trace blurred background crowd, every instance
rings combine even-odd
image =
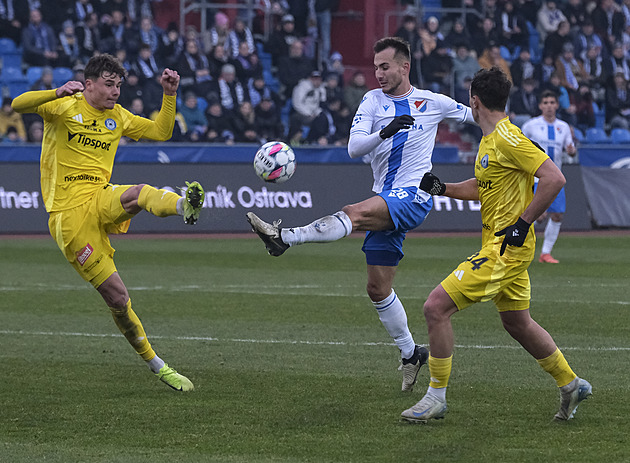
[[[56,88],[68,80],[83,80],[84,65],[93,54],[110,53],[118,57],[128,71],[118,102],[135,114],[153,118],[160,106],[162,90],[159,79],[164,66],[177,70],[182,78],[173,141],[258,144],[278,138],[294,144],[346,145],[353,115],[368,88],[365,71],[345,69],[343,57],[331,40],[331,29],[340,0],[289,0],[268,2],[271,21],[264,21],[250,10],[214,8],[207,17],[207,27],[185,26],[182,31],[174,21],[162,29],[155,24],[153,10],[156,0],[0,0],[0,85],[2,89],[2,108],[0,112],[0,136],[3,144],[41,141],[43,124],[37,115],[18,115],[11,110],[11,99],[24,91]],[[515,84],[507,110],[517,126],[540,113],[537,101],[542,90],[552,90],[560,97],[559,117],[572,125],[576,141],[615,137],[618,142],[630,142],[630,0],[441,0],[437,15],[424,13],[420,0],[400,0],[399,28],[391,33],[409,40],[412,53],[411,84],[451,96],[467,105],[470,80],[479,67],[500,66]],[[480,135],[474,129],[456,133],[459,143],[475,143]],[[469,10],[451,12],[464,4]],[[448,128],[440,136],[448,140]]]

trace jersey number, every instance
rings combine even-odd
[[[472,265],[472,270],[476,270],[480,269],[483,264],[489,260],[487,257],[477,258],[476,258],[479,254],[480,253],[475,253],[467,259]]]

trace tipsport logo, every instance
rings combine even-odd
[[[70,142],[77,137],[76,143],[81,146],[86,147],[91,147],[95,149],[100,149],[105,151],[109,151],[112,142],[106,143],[95,138],[92,138],[82,134],[78,133],[74,133],[68,132],[68,142]]]

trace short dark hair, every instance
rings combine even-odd
[[[472,81],[470,90],[471,96],[477,96],[485,107],[492,111],[504,111],[506,106],[512,85],[504,72],[499,68],[495,66],[489,69],[481,69],[475,73]]]
[[[94,81],[105,74],[109,75],[114,74],[119,76],[122,78],[126,76],[126,70],[117,58],[109,54],[102,54],[97,56],[93,56],[88,62],[84,70],[84,79],[89,79]]]
[[[554,98],[558,103],[558,98],[559,100],[557,93],[551,90],[545,90],[541,93],[540,98],[541,103],[543,99],[551,97],[552,98]]]
[[[374,53],[378,53],[388,48],[393,48],[395,51],[395,58],[402,59],[405,61],[411,62],[411,58],[410,45],[407,41],[399,37],[386,37],[377,41],[374,45],[373,49]]]

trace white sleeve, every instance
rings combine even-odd
[[[442,114],[444,118],[457,120],[457,122],[468,122],[475,123],[470,108],[457,102],[448,96],[440,94],[435,94],[442,110]]]
[[[371,134],[367,134],[362,131],[351,133],[348,144],[348,153],[351,158],[357,158],[368,154],[384,141],[377,132]]]

